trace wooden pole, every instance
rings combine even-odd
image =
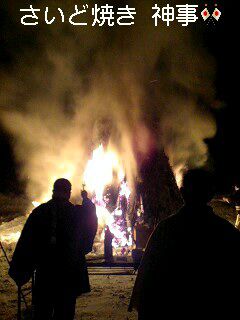
[[[10,262],[7,255],[5,250],[0,240],[0,246],[3,252],[7,262],[8,262],[9,266],[10,264]]]

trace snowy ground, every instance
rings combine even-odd
[[[112,275],[108,276],[102,275],[91,275],[90,280],[92,289],[91,293],[84,295],[78,299],[76,309],[76,319],[87,320],[101,320],[105,319],[120,320],[132,320],[137,319],[136,314],[127,312],[127,308],[135,279],[135,275]],[[11,320],[16,319],[17,297],[17,293],[15,285],[8,275],[8,265],[0,249],[0,320]],[[7,251],[8,256],[11,257],[17,240],[24,224],[26,220],[26,216],[12,216],[15,218],[10,221],[6,218],[0,225],[0,239]],[[24,315],[23,319],[31,319],[29,309]],[[25,292],[29,291],[29,285],[23,288]],[[30,294],[27,299],[29,304],[31,304]]]
[[[137,318],[136,313],[128,313],[127,309],[133,285],[136,277],[132,275],[123,276],[123,275],[114,276],[116,275],[105,276],[101,275],[91,275],[90,280],[92,289],[91,293],[81,296],[77,301],[75,320],[103,320],[107,319],[112,320],[136,320]],[[0,320],[11,320],[16,319],[17,297],[16,287],[7,274],[8,265],[2,255],[0,259]],[[23,319],[30,319],[29,312],[25,312]],[[24,288],[25,292],[30,288],[28,287]],[[28,301],[30,304],[30,295]]]
[[[135,275],[117,275],[106,276],[102,275],[91,275],[90,277],[92,292],[79,298],[77,302],[76,313],[76,320],[96,320],[94,319],[103,320],[107,319],[116,320],[133,320],[137,319],[136,313],[128,313],[127,308],[135,279]],[[11,320],[16,319],[17,296],[16,291],[16,287],[7,274],[8,266],[0,249],[0,320]],[[8,236],[18,235],[19,234],[26,219],[26,217],[20,216],[9,222],[6,221],[0,224],[0,235],[5,241],[4,245],[6,246],[9,255],[10,257],[15,245],[8,243]],[[219,201],[213,201],[212,203],[215,213],[234,224],[236,217],[236,213],[233,207],[225,202]],[[26,313],[23,319],[31,319]]]
[[[92,292],[85,296],[79,297],[77,305],[76,319],[91,320],[110,319],[119,320],[130,319],[132,320],[137,319],[136,314],[130,313],[127,312],[127,309],[133,285],[135,280],[135,276],[91,276],[90,279],[92,287]]]

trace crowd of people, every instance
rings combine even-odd
[[[235,319],[238,313],[238,298],[239,278],[238,273],[240,266],[238,257],[240,245],[240,233],[228,222],[215,215],[212,209],[208,204],[214,195],[214,182],[212,177],[208,172],[199,169],[189,171],[185,174],[181,191],[186,204],[179,212],[160,222],[152,233],[145,250],[137,275],[129,305],[129,311],[137,309],[139,320],[170,319],[174,317],[192,319],[218,318]],[[59,179],[54,183],[52,199],[33,210],[24,227],[13,256],[9,273],[19,287],[25,284],[35,271],[34,301],[35,309],[34,320],[74,320],[76,299],[80,295],[90,291],[90,286],[85,255],[91,251],[97,230],[96,208],[89,198],[86,191],[82,191],[83,204],[75,206],[69,201],[71,193],[71,183],[65,179]],[[110,257],[113,253],[107,252]]]

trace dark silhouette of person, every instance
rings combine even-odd
[[[110,231],[109,226],[106,226],[105,230],[104,243],[104,257],[106,262],[109,262],[113,260],[113,252],[112,241],[114,237],[113,233]]]
[[[69,201],[71,193],[71,185],[69,181],[65,179],[59,179],[54,183],[52,199],[34,209],[27,220],[15,249],[10,267],[9,274],[15,281],[20,286],[26,283],[31,277],[34,270],[35,272],[34,303],[35,312],[34,317],[35,320],[47,320],[51,319],[74,320],[76,297],[82,293],[90,291],[88,275],[85,258],[79,239],[80,235],[73,205]]]
[[[236,270],[239,270],[240,233],[230,223],[215,215],[211,207],[207,204],[212,198],[214,194],[214,185],[212,176],[207,172],[201,169],[197,169],[188,172],[184,177],[182,191],[185,202],[185,206],[176,214],[159,223],[150,238],[138,272],[129,307],[129,312],[134,308],[138,310],[139,319],[172,319],[176,317],[180,319],[216,319],[220,318],[233,319],[238,318],[238,299],[239,277],[235,277]]]
[[[96,212],[96,207],[94,203],[88,198],[88,194],[86,190],[82,190],[81,195],[82,199],[82,205],[76,205],[75,207],[76,215],[78,218],[81,231],[81,242],[84,248],[85,255],[92,251],[93,247],[94,239],[96,235],[98,226],[98,220]]]

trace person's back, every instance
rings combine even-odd
[[[75,304],[77,295],[84,291],[90,291],[88,280],[87,272],[84,255],[81,249],[79,240],[80,236],[79,232],[76,228],[74,207],[69,201],[71,185],[66,179],[60,179],[55,182],[54,186],[53,199],[33,210],[25,225],[14,253],[9,272],[10,276],[20,285],[25,284],[29,279],[32,273],[35,269],[35,280],[34,297],[36,314],[34,319],[45,320],[52,319],[53,312],[55,319],[73,319],[75,310]]]
[[[148,244],[143,260],[141,264],[131,300],[130,309],[134,307],[138,309],[140,319],[152,319],[150,314],[155,314],[154,319],[169,319],[175,315],[189,319],[211,317],[216,318],[228,310],[229,319],[235,310],[234,302],[236,297],[233,290],[235,287],[234,270],[239,267],[237,250],[240,244],[240,234],[232,225],[215,215],[210,207],[206,204],[211,197],[212,193],[210,182],[204,172],[196,171],[191,172],[185,177],[183,195],[187,204],[180,212],[160,223],[154,232]]]
[[[38,254],[36,257],[36,266],[37,270],[44,271],[49,278],[57,278],[61,275],[61,284],[68,285],[74,284],[74,279],[69,279],[73,276],[73,272],[77,268],[80,255],[80,247],[78,252],[77,244],[78,238],[77,231],[75,227],[74,207],[70,202],[57,199],[53,199],[33,210],[31,219],[33,220],[34,228],[34,237],[33,241]]]
[[[113,252],[112,241],[114,237],[113,232],[112,234],[110,230],[108,225],[105,229],[104,244],[104,254],[105,262],[109,262],[112,261],[113,257]]]
[[[86,254],[92,251],[95,236],[96,236],[98,225],[98,220],[96,212],[96,207],[94,203],[88,198],[88,193],[84,189],[81,193],[82,199],[83,197],[82,205],[76,205],[75,208],[76,216],[79,220],[79,229],[80,227],[82,238],[81,236],[81,241],[83,244],[84,249],[85,253]]]

